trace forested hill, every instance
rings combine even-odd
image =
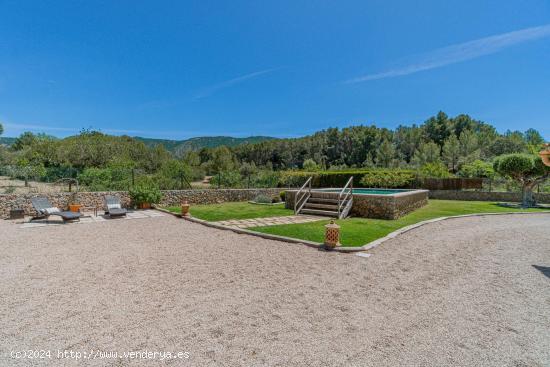
[[[14,143],[16,139],[17,138],[11,137],[0,137],[0,145],[8,145],[8,146]]]
[[[196,151],[205,148],[214,148],[220,146],[232,147],[244,144],[252,144],[276,139],[272,137],[262,136],[255,136],[240,138],[225,136],[213,136],[211,137],[197,137],[184,140],[174,140],[158,139],[135,137],[134,138],[145,143],[146,145],[151,147],[160,144],[164,146],[169,151],[176,153],[182,153],[188,151]]]

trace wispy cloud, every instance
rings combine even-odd
[[[8,123],[3,123],[4,127],[11,129],[21,130],[38,131],[50,131],[71,132],[78,131],[78,129],[65,127],[59,127],[43,125],[30,124]]]
[[[348,80],[344,83],[356,83],[380,79],[402,76],[441,67],[447,65],[469,60],[498,52],[504,49],[517,44],[550,36],[550,24],[541,26],[533,27],[483,38],[459,44],[452,45],[429,52],[423,55],[415,62],[396,68],[377,73],[370,74]]]
[[[262,70],[243,75],[229,80],[224,81],[219,83],[205,88],[196,95],[194,99],[201,99],[210,96],[218,91],[235,85],[243,82],[260,76],[275,71],[281,68],[272,68],[270,69]]]

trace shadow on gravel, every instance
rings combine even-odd
[[[550,278],[550,267],[540,266],[536,265],[532,265],[535,269],[539,270],[542,274],[549,278]]]

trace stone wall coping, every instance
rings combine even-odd
[[[353,195],[360,195],[379,198],[383,198],[402,197],[416,194],[421,193],[429,193],[430,190],[420,189],[405,189],[409,191],[404,191],[396,192],[392,194],[388,195],[381,194],[359,193],[353,193]],[[330,192],[326,190],[331,190],[342,189],[340,188],[328,188],[326,189],[313,189],[310,191],[314,192],[338,195],[340,192]],[[298,190],[294,189],[290,189],[285,191],[292,193],[296,193]],[[388,189],[380,188],[380,190],[389,190],[396,191],[401,189]],[[371,189],[369,188],[353,188],[356,189]]]
[[[59,195],[90,194],[100,195],[103,194],[111,194],[115,193],[128,194],[129,191],[121,190],[116,191],[85,191],[61,192],[29,193],[16,193],[8,194],[4,193],[0,194],[0,197],[5,196],[18,196],[22,197],[31,196],[35,197],[36,196]],[[237,192],[242,191],[251,191],[270,190],[274,190],[285,191],[288,189],[282,188],[219,188],[205,188],[203,189],[194,189],[172,190],[161,190],[161,192],[187,192],[210,191],[233,191]]]

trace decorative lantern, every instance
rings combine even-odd
[[[545,144],[545,149],[539,152],[539,156],[540,156],[543,162],[546,166],[550,166],[550,144]]]
[[[190,206],[188,202],[187,201],[183,201],[181,204],[181,212],[182,216],[187,217],[189,217],[190,216],[189,211]]]
[[[340,246],[339,240],[340,238],[340,226],[335,223],[332,219],[329,224],[325,225],[325,239],[324,243],[326,249],[333,249],[338,246]]]

